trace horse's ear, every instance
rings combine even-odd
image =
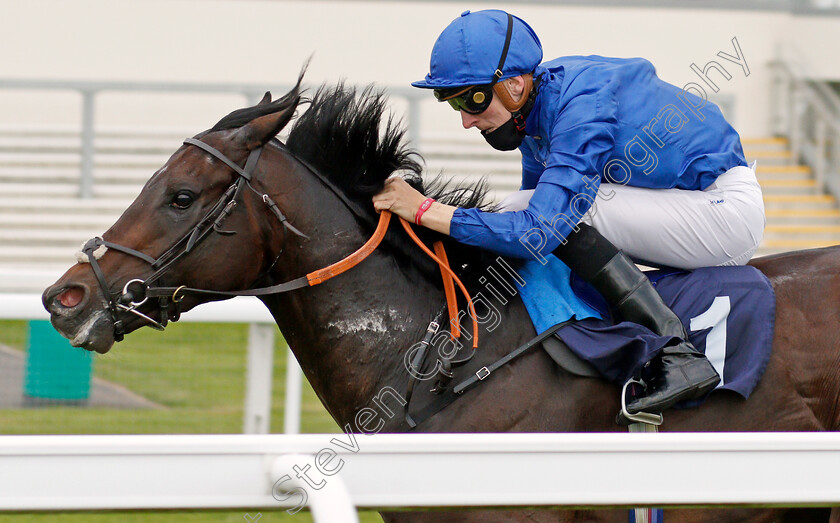
[[[248,150],[253,150],[266,144],[278,134],[293,117],[297,104],[293,103],[279,111],[253,119],[248,123],[236,131],[235,140],[239,141],[245,145]]]
[[[271,103],[271,95],[270,91],[267,91],[264,95],[264,96],[261,100],[257,105],[259,106],[261,105],[265,105]]]

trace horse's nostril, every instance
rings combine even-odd
[[[74,286],[67,289],[59,294],[56,299],[63,307],[70,308],[76,307],[83,299],[85,295],[85,292],[83,288]]]

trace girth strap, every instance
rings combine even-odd
[[[463,382],[455,386],[453,390],[455,394],[462,394],[474,386],[479,382],[487,378],[491,373],[532,348],[538,345],[561,328],[569,324],[572,320],[555,325],[514,350],[502,358],[490,365],[481,368],[472,376]]]
[[[570,324],[572,319],[554,326],[525,343],[491,365],[483,367],[472,376],[437,397],[416,414],[410,415],[406,406],[406,419],[412,431],[419,425],[448,406],[477,384],[487,378],[491,373],[534,347],[566,325]]]

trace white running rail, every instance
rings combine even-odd
[[[0,436],[0,498],[0,511],[208,508],[274,509],[309,505],[317,521],[341,522],[357,521],[354,507],[578,506],[595,508],[608,506],[791,505],[831,506],[840,504],[840,433],[709,433],[597,434],[452,434],[374,435],[320,434],[316,435],[18,436]]]

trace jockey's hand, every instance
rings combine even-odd
[[[373,201],[374,207],[377,211],[388,210],[414,224],[415,216],[420,206],[425,199],[424,195],[409,185],[403,178],[398,177],[394,177],[386,180],[384,187],[380,192],[373,197]]]
[[[374,207],[377,211],[388,210],[411,223],[414,223],[415,217],[421,205],[427,199],[424,195],[412,187],[403,178],[396,177],[387,179],[383,189],[372,198]],[[422,225],[431,229],[448,235],[450,231],[450,226],[455,207],[438,202],[434,202],[423,214],[421,220]]]

